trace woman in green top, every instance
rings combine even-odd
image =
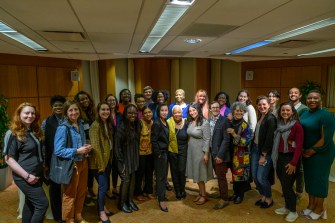
[[[335,148],[333,140],[335,125],[334,116],[326,110],[322,108],[322,101],[321,92],[312,90],[307,97],[307,105],[309,109],[301,115],[300,120],[304,130],[304,143],[303,160],[305,184],[305,189],[309,196],[309,203],[306,209],[302,210],[300,215],[305,215],[307,218],[315,220],[321,218],[326,219],[327,215],[323,205],[324,201],[328,194],[328,179],[330,172],[331,165],[334,159],[335,153]]]

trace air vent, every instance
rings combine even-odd
[[[287,40],[289,41],[276,42],[269,45],[266,47],[271,47],[288,48],[297,48],[302,47],[316,43],[318,41],[306,40]]]
[[[76,42],[80,42],[87,41],[84,34],[81,32],[73,32],[55,31],[40,31],[39,33],[48,40],[51,41],[65,41]]]

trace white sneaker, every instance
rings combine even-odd
[[[288,212],[290,213],[286,216],[285,220],[289,222],[293,222],[296,221],[296,220],[298,217],[299,216],[297,212]]]
[[[286,215],[290,213],[290,212],[287,208],[283,207],[281,208],[279,208],[275,210],[275,213],[279,215]]]

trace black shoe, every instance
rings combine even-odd
[[[259,207],[262,208],[267,208],[271,207],[274,203],[273,199],[269,205],[267,202],[263,202],[263,204]]]
[[[181,193],[176,193],[176,198],[179,200],[181,200],[182,196]]]
[[[125,213],[132,213],[132,210],[128,207],[126,203],[124,203],[121,208],[121,210]]]
[[[256,206],[260,206],[264,203],[261,199],[256,202],[255,203]]]
[[[105,212],[107,216],[113,216],[115,214],[112,212]]]
[[[131,210],[136,211],[140,210],[139,209],[137,205],[131,200],[129,202],[129,206]]]
[[[160,203],[159,201],[159,206],[161,210],[161,211],[166,212],[168,212],[168,208],[166,207],[167,208],[162,208],[160,204]]]
[[[235,201],[235,200],[238,196],[235,194],[234,194],[227,199],[230,201]]]
[[[238,196],[234,199],[234,204],[240,204],[243,200],[244,199]]]
[[[180,193],[181,198],[186,198],[187,195],[185,191],[184,191]]]

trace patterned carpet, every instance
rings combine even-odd
[[[278,223],[285,222],[284,217],[274,214],[275,209],[283,206],[284,202],[280,189],[279,180],[273,187],[273,195],[275,203],[270,209],[264,209],[254,206],[254,202],[259,199],[259,195],[255,189],[247,192],[243,201],[240,205],[231,204],[225,208],[220,210],[215,210],[211,207],[218,201],[212,197],[208,202],[203,205],[197,205],[192,202],[196,194],[197,185],[191,182],[187,182],[188,194],[187,198],[182,200],[177,200],[173,192],[167,192],[169,213],[161,212],[155,199],[142,202],[136,202],[141,210],[130,214],[123,213],[117,210],[116,205],[116,200],[107,199],[107,207],[116,214],[111,217],[111,222],[118,223],[189,223],[216,222],[233,223],[235,222],[242,223],[246,222],[251,223]],[[21,221],[17,220],[18,194],[15,184],[12,184],[10,187],[0,192],[0,200],[1,204],[0,213],[0,222],[16,223]],[[325,203],[328,214],[328,220],[322,220],[322,222],[335,222],[335,183],[330,183],[329,195]],[[99,222],[97,214],[96,207],[85,207],[83,215],[88,222]],[[217,193],[218,188],[216,180],[212,180],[206,184],[208,194]],[[298,211],[303,209],[307,204],[307,194],[304,195],[297,207]],[[297,223],[312,222],[302,217],[298,217]],[[232,185],[229,183],[230,195],[232,192]],[[55,222],[51,220],[45,220],[45,222]]]

